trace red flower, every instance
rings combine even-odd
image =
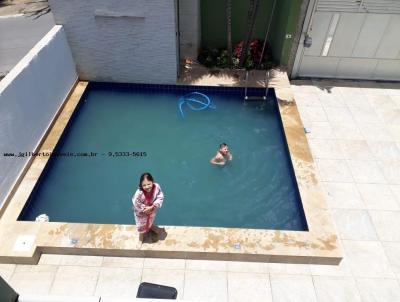
[[[260,59],[263,45],[262,41],[258,39],[255,39],[251,41],[250,46],[250,55],[253,61],[257,61]],[[235,47],[233,53],[233,54],[236,58],[240,58],[241,53],[243,48],[243,41],[240,41]]]
[[[242,51],[243,45],[243,41],[240,41],[235,47],[233,53],[234,57],[238,58],[239,60]]]

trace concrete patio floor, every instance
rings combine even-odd
[[[60,295],[93,296],[130,298],[135,297],[139,283],[144,281],[174,286],[178,291],[178,299],[206,301],[308,301],[370,301],[389,302],[400,301],[400,216],[400,83],[384,83],[348,81],[309,80],[311,81],[292,81],[292,87],[303,122],[308,131],[307,137],[317,164],[319,179],[323,185],[329,206],[344,249],[344,258],[339,266],[292,264],[258,263],[165,259],[122,258],[90,256],[42,255],[39,265],[0,264],[0,274],[19,294],[36,295]]]

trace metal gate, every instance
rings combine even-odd
[[[400,0],[310,0],[310,4],[308,9],[300,43],[297,52],[292,74],[292,77],[314,77],[360,79],[391,80],[400,80]],[[310,48],[305,44],[311,43]]]

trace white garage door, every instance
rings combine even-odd
[[[400,80],[400,0],[319,0],[316,4],[314,13],[311,19],[311,27],[308,34],[312,37],[312,47],[304,48],[302,42],[299,48],[292,75],[306,77],[317,77],[363,79],[396,80]],[[303,39],[307,29],[303,29]]]

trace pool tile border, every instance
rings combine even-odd
[[[160,91],[192,92],[194,90],[201,92],[217,92],[223,94],[232,94],[236,95],[239,93],[244,93],[244,87],[235,87],[217,86],[195,85],[181,85],[177,84],[173,85],[164,84],[160,85],[156,84],[125,83],[119,83],[97,82],[90,82],[88,87],[99,88],[105,88],[108,90],[112,90],[114,89],[131,91],[133,89],[142,89],[148,92],[152,92],[156,93]],[[252,95],[256,95],[261,96],[265,94],[265,88],[259,87],[248,87],[248,93]]]
[[[35,157],[2,216],[0,220],[0,242],[5,243],[0,246],[0,263],[37,263],[42,253],[118,256],[200,259],[299,263],[338,264],[343,257],[336,231],[315,172],[315,167],[297,108],[286,73],[274,70],[269,86],[274,88],[277,99],[283,127],[308,226],[309,231],[291,231],[196,227],[167,227],[168,235],[166,239],[153,244],[139,243],[135,225],[118,225],[71,223],[16,221],[48,161],[49,157]],[[86,89],[88,82],[79,81],[76,85],[49,133],[45,138],[38,151],[50,151],[54,149],[66,126]],[[179,90],[207,89],[222,91],[217,78],[209,85],[208,79],[200,85],[192,85],[184,80],[179,84],[188,86],[179,86]],[[15,243],[21,236],[34,236],[34,243],[22,251],[16,249]],[[155,87],[174,90],[176,86],[170,85],[128,84],[128,88],[136,87],[147,89]],[[252,94],[264,93],[265,89],[259,87],[259,80],[248,92]],[[222,87],[224,93],[243,91],[243,87]],[[90,83],[89,85],[107,85],[111,88],[120,84]]]

